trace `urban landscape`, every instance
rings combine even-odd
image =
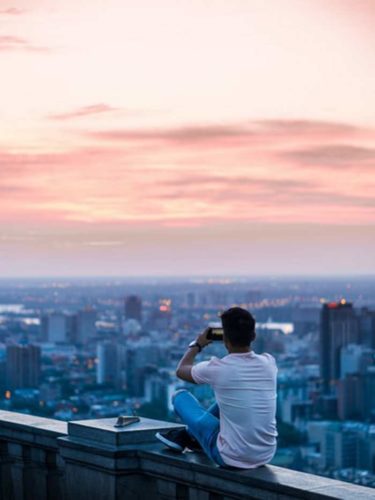
[[[109,278],[2,280],[0,286],[0,369],[1,409],[43,416],[66,421],[132,415],[177,422],[171,404],[171,395],[185,384],[206,407],[214,400],[209,386],[183,383],[175,375],[176,366],[187,346],[209,323],[220,321],[220,313],[235,304],[251,311],[255,315],[257,337],[252,348],[258,353],[269,352],[276,358],[278,369],[277,412],[278,448],[272,464],[368,486],[375,487],[375,282],[373,278],[198,278],[119,279]],[[199,360],[227,354],[222,342],[214,342],[200,355]]]

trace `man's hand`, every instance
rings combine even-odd
[[[208,332],[209,334],[210,329],[208,326],[197,338],[196,340],[201,347],[203,348],[212,343],[212,340],[208,339],[207,338]]]

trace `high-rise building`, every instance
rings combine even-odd
[[[158,307],[153,310],[150,316],[149,321],[149,326],[154,329],[159,330],[164,330],[168,329],[171,323],[172,317],[172,303],[171,299],[159,299]]]
[[[46,315],[41,318],[41,337],[42,341],[56,343],[63,343],[67,341],[68,326],[67,321],[67,317],[62,313],[55,312],[50,314]]]
[[[360,312],[359,318],[360,334],[360,338],[361,344],[372,349],[375,349],[375,311],[367,308],[362,308]]]
[[[127,352],[126,366],[127,376],[127,386],[129,395],[133,397],[144,397],[145,374],[151,365],[157,366],[160,358],[160,348],[150,343],[148,339],[144,339],[134,343],[130,343]]]
[[[125,384],[126,370],[126,349],[124,345],[119,344],[107,341],[97,345],[97,384],[111,384],[121,389]]]
[[[335,385],[340,376],[340,360],[341,348],[351,343],[358,344],[359,338],[358,319],[351,304],[343,300],[340,302],[333,302],[324,304],[321,312],[320,335],[320,370],[323,389],[323,393],[328,394],[334,391]]]
[[[357,420],[362,420],[364,411],[363,405],[364,397],[364,379],[356,373],[348,373],[345,377],[339,380],[337,384],[338,417],[342,420],[348,420],[352,419]]]
[[[96,325],[97,315],[96,310],[89,307],[84,309],[77,312],[76,318],[73,322],[75,328],[74,337],[76,343],[83,344],[94,338],[96,335]]]
[[[357,452],[357,437],[354,430],[335,422],[327,425],[325,432],[324,438],[321,444],[322,458],[324,468],[347,468],[356,466]]]
[[[140,297],[133,295],[131,295],[125,298],[125,306],[124,310],[125,314],[125,318],[126,320],[133,319],[137,320],[140,324],[142,321],[142,301]]]
[[[28,344],[24,345],[20,345],[8,345],[6,349],[6,373],[7,389],[12,390],[22,388],[35,388],[39,385],[41,361],[41,350],[39,346]]]

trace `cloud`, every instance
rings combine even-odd
[[[75,110],[70,111],[65,113],[61,113],[49,115],[49,118],[53,120],[63,121],[82,117],[111,112],[119,110],[119,109],[103,103],[98,103],[92,105],[81,107]]]
[[[330,190],[323,184],[313,180],[304,180],[297,181],[292,178],[278,179],[263,178],[203,176],[194,178],[183,177],[179,179],[167,181],[159,184],[159,189],[167,188],[167,193],[159,192],[154,196],[161,199],[197,200],[198,199],[210,204],[216,204],[220,202],[230,203],[234,206],[240,205],[254,206],[258,204],[265,205],[302,207],[309,206],[350,206],[375,208],[375,200],[374,196],[344,194]],[[177,188],[171,191],[170,187]]]
[[[90,146],[65,152],[16,154],[0,150],[0,179],[3,185],[1,219],[16,217],[37,220],[54,220],[60,223],[101,222],[111,223],[142,224],[147,221],[153,224],[206,224],[223,220],[252,220],[267,222],[371,223],[375,222],[373,174],[370,167],[374,152],[368,145],[372,131],[346,124],[306,121],[265,120],[240,124],[205,125],[117,130],[115,141],[97,140]],[[360,176],[354,168],[343,168],[337,177],[335,169],[345,164],[366,165]],[[23,203],[18,203],[22,192],[6,192],[6,186],[24,187],[25,193]],[[99,110],[97,104],[69,112],[75,117],[77,113]],[[322,169],[334,165],[327,175],[316,175],[315,162]],[[88,132],[84,135],[92,137],[109,131]]]
[[[213,141],[235,138],[247,138],[253,136],[254,132],[244,126],[212,125],[194,125],[192,126],[171,128],[139,129],[116,130],[89,132],[88,135],[96,139],[119,141],[125,140],[140,141],[158,141],[182,143]]]
[[[14,7],[10,7],[12,8],[0,9],[0,15],[20,15],[24,13],[24,11],[20,9]]]
[[[360,128],[349,124],[336,122],[319,121],[309,120],[279,120],[275,119],[273,120],[260,120],[253,122],[263,127],[270,132],[285,135],[285,134],[314,136],[315,134],[322,135],[350,134],[356,133],[361,131]]]
[[[29,42],[27,39],[16,36],[8,35],[0,35],[0,51],[18,51],[41,52],[48,52],[50,49],[46,47],[35,45]]]
[[[193,124],[189,126],[180,126],[167,128],[121,129],[91,131],[86,134],[95,140],[112,141],[134,141],[139,142],[156,141],[164,143],[185,144],[215,144],[220,146],[231,145],[237,146],[239,142],[243,143],[256,144],[291,141],[296,139],[300,141],[305,140],[313,141],[325,139],[325,140],[344,137],[356,137],[370,132],[355,126],[343,123],[307,120],[258,120],[246,122],[229,124]]]
[[[358,146],[342,144],[338,144],[334,145],[328,145],[300,150],[290,151],[282,154],[283,156],[289,159],[294,160],[301,164],[309,166],[320,166],[338,168],[348,167],[352,168],[365,167],[375,168],[375,148],[362,147]]]
[[[242,190],[251,188],[270,189],[281,189],[296,190],[316,187],[317,183],[313,181],[306,181],[291,179],[292,178],[278,179],[262,178],[239,176],[239,177],[196,175],[194,178],[190,176],[180,176],[180,178],[165,181],[161,185],[172,187],[194,188],[194,189],[203,187],[208,189],[210,187],[211,189]]]

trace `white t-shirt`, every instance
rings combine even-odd
[[[268,463],[272,458],[276,450],[276,384],[277,368],[275,360],[270,354],[257,355],[253,351],[246,353],[236,353],[230,354],[221,359],[214,357],[209,361],[205,361],[192,366],[192,377],[197,384],[208,384],[212,386],[220,411],[220,430],[217,441],[218,449],[223,460],[228,465],[241,468],[254,468]]]

